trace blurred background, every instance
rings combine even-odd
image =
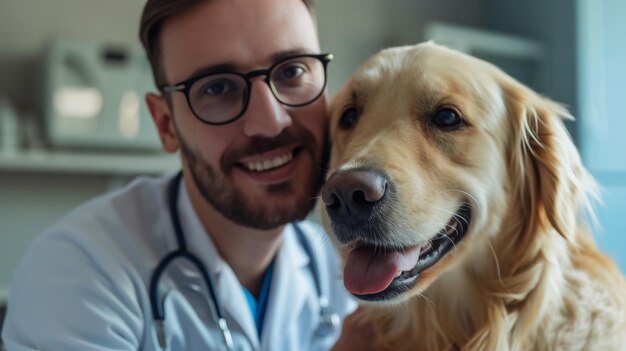
[[[103,192],[121,186],[137,175],[154,175],[176,170],[177,158],[161,154],[157,137],[143,102],[143,94],[153,88],[150,72],[137,38],[139,16],[145,0],[0,0],[0,305],[6,300],[12,273],[32,239],[44,229],[77,205]],[[366,58],[385,47],[411,44],[430,39],[491,61],[539,92],[567,105],[578,120],[567,125],[588,167],[603,187],[604,204],[597,207],[601,228],[596,229],[596,237],[603,250],[613,256],[626,272],[626,232],[621,224],[626,214],[626,119],[620,104],[626,97],[626,0],[340,0],[316,0],[319,30],[323,50],[336,55],[329,69],[329,93],[333,93]]]

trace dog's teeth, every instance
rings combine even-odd
[[[410,284],[416,280],[418,280],[417,279],[419,275],[420,274],[416,274],[416,275],[408,277],[401,282],[404,284]]]

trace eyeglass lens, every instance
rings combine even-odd
[[[217,73],[205,77],[194,82],[189,91],[189,102],[196,115],[205,121],[211,123],[224,123],[241,114],[247,103],[249,96],[249,84],[242,75],[231,73]],[[325,85],[325,70],[323,62],[319,59],[314,57],[296,57],[280,63],[272,68],[268,73],[270,87],[277,100],[288,106],[300,106],[310,103],[320,95]]]

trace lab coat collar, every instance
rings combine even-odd
[[[242,330],[255,349],[259,349],[260,344],[257,330],[240,283],[229,265],[222,259],[209,235],[202,225],[192,205],[185,185],[182,181],[179,190],[178,208],[180,215],[182,228],[190,251],[201,259],[210,275],[219,299],[227,316],[230,328],[234,330],[234,322]],[[306,267],[310,261],[309,257],[297,238],[293,225],[286,225],[283,234],[283,242],[275,258],[273,278],[271,284],[265,326],[262,332],[265,346],[271,346],[272,340],[281,340],[282,335],[302,308],[306,296],[314,287],[309,288],[305,278],[300,270]]]
[[[189,251],[198,256],[202,261],[209,272],[215,275],[219,275],[228,265],[221,257],[211,238],[203,226],[196,212],[191,203],[189,195],[183,180],[180,184],[178,204],[179,216],[181,220],[181,225],[187,244]]]
[[[314,286],[307,277],[307,267],[310,259],[300,243],[292,224],[285,227],[283,244],[277,255],[274,270],[274,274],[265,318],[267,327],[262,330],[262,349],[267,350],[273,349],[285,339],[285,333],[291,330],[302,310],[307,296],[314,292]]]
[[[181,182],[181,186],[178,204],[182,226],[189,250],[201,260],[209,274],[217,296],[218,302],[222,307],[229,327],[234,334],[237,330],[241,330],[254,349],[259,350],[259,340],[254,321],[240,283],[231,268],[221,257],[210,236],[202,225],[192,205],[184,182]],[[199,272],[188,272],[197,275],[193,278],[201,280]]]
[[[309,264],[310,259],[299,240],[293,224],[290,224],[285,227],[283,234],[283,243],[277,255],[278,259],[282,260],[287,266],[299,269]]]

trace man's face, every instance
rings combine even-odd
[[[176,92],[171,95],[171,109],[175,138],[182,151],[185,171],[191,174],[200,193],[216,209],[226,217],[239,224],[259,229],[270,229],[303,217],[311,210],[322,180],[321,170],[326,118],[326,104],[323,96],[309,105],[295,108],[284,106],[277,101],[262,76],[252,80],[248,109],[243,116],[230,124],[218,126],[204,124],[193,115],[182,93]],[[319,53],[319,46],[312,17],[301,0],[210,0],[189,12],[169,20],[162,30],[161,45],[162,60],[167,83],[171,84],[191,78],[195,72],[217,65],[228,65],[240,72],[266,68],[285,55],[297,53]]]

